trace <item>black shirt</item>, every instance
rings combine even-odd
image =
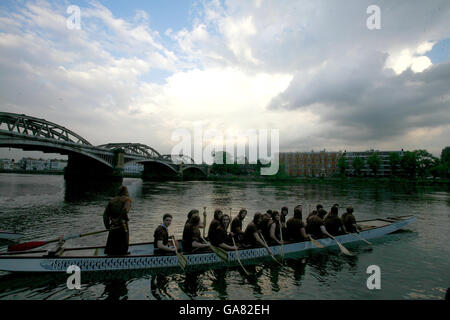
[[[323,219],[321,218],[317,215],[312,215],[308,220],[306,227],[306,231],[310,234],[317,238],[323,237],[324,236],[320,228],[323,224],[324,226]]]
[[[305,228],[305,224],[301,219],[292,217],[287,222],[287,227],[289,238],[295,241],[299,241],[303,240],[303,237],[301,233],[301,228]]]
[[[354,224],[356,224],[356,220],[352,213],[344,213],[342,216],[342,221],[345,227],[348,232],[356,232],[356,228],[355,228]]]
[[[242,223],[241,218],[240,220],[238,216],[236,216],[233,220],[231,224],[231,232],[234,233],[242,233]]]
[[[215,219],[213,220],[212,220],[209,226],[208,233],[208,239],[211,239],[211,237],[214,237],[213,234],[220,225],[220,221],[219,221]]]
[[[200,242],[200,232],[199,228],[188,223],[185,227],[183,231],[183,237],[182,241],[183,247],[183,251],[188,252],[192,251],[192,243],[195,241]]]
[[[159,225],[156,229],[154,233],[154,247],[155,249],[159,249],[157,246],[157,242],[161,240],[162,240],[163,245],[167,245],[168,243],[168,233],[167,228],[166,228],[161,225]]]
[[[331,235],[337,235],[343,232],[341,230],[343,225],[343,224],[341,219],[337,216],[329,216],[325,219],[324,223],[327,230]]]
[[[243,242],[245,243],[253,246],[258,245],[258,244],[253,234],[258,232],[258,228],[256,226],[254,222],[252,222],[248,224],[244,233],[244,238]]]

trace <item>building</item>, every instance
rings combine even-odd
[[[295,177],[300,177],[304,176],[311,177],[329,177],[334,175],[338,170],[337,163],[343,152],[331,152],[323,150],[319,152],[289,152],[279,153],[279,158],[280,170],[284,170],[287,175]]]
[[[134,162],[124,165],[124,173],[131,173],[136,174],[141,173],[144,169],[144,165]]]
[[[67,160],[55,159],[41,159],[27,158],[23,158],[19,161],[19,165],[22,170],[29,171],[63,171],[67,164]]]
[[[377,176],[392,176],[390,161],[389,160],[389,153],[397,153],[402,158],[404,151],[388,151],[370,150],[362,151],[348,152],[346,151],[342,154],[347,158],[347,165],[346,174],[351,176],[355,175],[355,171],[352,165],[354,159],[358,157],[364,160],[365,165],[361,171],[361,175],[366,176],[374,175],[373,174],[366,160],[374,153],[378,153],[377,154],[381,161],[380,167],[377,173]],[[400,167],[398,167],[398,171],[402,171]]]
[[[8,159],[0,159],[0,169],[3,170],[14,170],[14,160]]]

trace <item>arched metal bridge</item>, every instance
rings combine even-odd
[[[187,160],[189,167],[196,167],[202,172],[206,174],[207,172],[203,165],[196,165],[191,158],[181,155],[174,156],[168,155],[162,155],[153,148],[144,144],[136,143],[112,143],[95,146],[79,135],[64,127],[46,120],[21,114],[0,112],[0,147],[4,147],[17,148],[32,151],[40,151],[48,153],[57,153],[69,156],[69,166],[72,158],[93,160],[111,169],[116,168],[121,161],[121,165],[130,162],[140,162],[148,166],[154,163],[162,164],[171,169],[172,171],[182,175],[182,171],[188,167],[183,167]],[[123,153],[123,159],[118,161],[117,152]]]

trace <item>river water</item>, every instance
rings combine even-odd
[[[355,257],[343,256],[336,248],[309,252],[305,257],[290,259],[282,266],[270,261],[247,268],[253,275],[247,276],[237,267],[213,269],[186,273],[125,272],[102,274],[81,274],[82,290],[69,290],[66,285],[67,275],[23,275],[0,272],[0,299],[205,299],[443,299],[450,284],[450,249],[449,245],[450,219],[450,193],[448,187],[380,186],[309,184],[244,182],[170,182],[158,183],[126,178],[123,183],[129,188],[132,204],[130,216],[130,242],[153,241],[153,230],[161,222],[163,213],[171,213],[174,217],[170,233],[180,236],[189,209],[207,207],[209,222],[214,208],[234,208],[233,215],[242,207],[247,207],[249,214],[244,222],[245,227],[255,212],[289,206],[289,216],[293,215],[293,207],[298,204],[311,208],[320,201],[327,210],[335,202],[342,207],[353,205],[358,220],[410,214],[419,218],[405,230],[372,241],[372,248],[366,244],[346,245],[349,249],[357,253]],[[0,230],[16,230],[25,234],[23,241],[52,239],[61,235],[94,231],[103,229],[102,216],[105,206],[118,186],[105,186],[67,185],[62,176],[0,174]],[[378,265],[381,271],[381,290],[368,290],[366,283],[369,276],[366,269],[371,265]],[[66,246],[105,245],[106,233],[67,241]],[[8,243],[1,242],[0,249],[4,250]]]

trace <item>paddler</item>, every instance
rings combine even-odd
[[[320,209],[317,213],[316,215],[311,216],[308,220],[306,228],[306,232],[316,238],[321,238],[326,236],[331,237],[332,237],[330,233],[327,230],[324,224],[324,218],[327,213],[325,209]]]
[[[349,232],[353,233],[357,232],[358,234],[360,229],[361,231],[361,227],[357,225],[356,220],[353,214],[353,207],[349,206],[350,207],[346,208],[346,212],[343,214],[341,218],[346,230]]]
[[[165,214],[163,217],[163,223],[156,228],[154,232],[154,254],[157,255],[173,254],[177,249],[173,246],[168,245],[169,240],[168,229],[172,222],[173,217],[169,214]]]
[[[273,243],[280,245],[282,244],[280,233],[280,229],[281,223],[280,218],[280,214],[278,211],[274,210],[272,213],[271,217],[271,221],[269,225],[269,234],[270,236],[268,242]]]
[[[131,207],[131,200],[126,186],[120,186],[117,196],[110,200],[105,209],[103,217],[105,228],[110,230],[109,232],[104,254],[111,255],[124,255],[128,254],[129,236],[128,219],[128,213]]]
[[[287,227],[288,233],[290,240],[297,242],[306,240],[308,237],[305,230],[306,226],[306,225],[302,220],[302,207],[301,205],[297,205],[294,209],[294,216],[287,221]]]
[[[208,243],[203,243],[201,239],[201,235],[199,225],[200,227],[200,216],[194,214],[186,225],[183,232],[183,238],[182,242],[183,246],[183,251],[187,252],[191,252],[194,250],[205,248],[207,248],[211,245]]]
[[[339,218],[338,213],[339,206],[336,204],[331,208],[330,212],[325,219],[324,222],[326,229],[330,234],[335,235],[343,234],[347,233],[347,232],[343,223],[341,219]]]
[[[229,215],[225,214],[221,216],[220,221],[220,225],[217,227],[215,232],[211,234],[210,238],[209,239],[212,245],[227,250],[234,250],[239,249],[231,244],[232,240],[231,241],[231,236],[227,233],[228,226],[230,223],[230,219]]]
[[[220,220],[223,214],[221,210],[220,209],[216,209],[214,212],[214,218],[211,222],[209,226],[208,233],[208,239],[210,239],[212,234],[213,234],[220,225]]]
[[[265,247],[268,252],[272,255],[273,254],[271,250],[270,249],[261,238],[260,235],[260,230],[259,228],[263,217],[261,213],[257,212],[256,212],[252,221],[252,222],[248,224],[244,233],[244,244],[250,247],[254,247],[259,246]]]
[[[288,207],[285,206],[281,208],[280,215],[280,220],[282,228],[283,235],[283,239],[288,239],[287,224],[286,226],[288,211]]]
[[[238,214],[233,220],[231,224],[231,232],[237,244],[238,243],[242,243],[244,237],[244,233],[242,229],[242,224],[247,214],[247,210],[243,207],[239,212]]]

